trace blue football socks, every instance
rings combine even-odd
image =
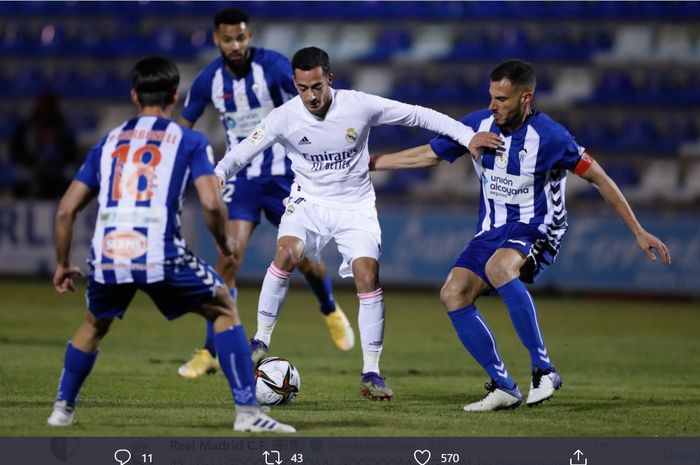
[[[250,345],[242,325],[238,325],[216,334],[215,339],[220,366],[230,385],[234,400],[237,405],[252,406],[256,405],[253,370]]]
[[[66,349],[64,361],[64,367],[59,382],[57,400],[65,400],[69,406],[75,405],[77,397],[83,383],[93,368],[98,352],[90,353],[74,348],[71,341],[69,341]]]
[[[487,372],[500,388],[513,389],[516,385],[515,381],[510,377],[503,362],[497,352],[495,340],[491,332],[476,306],[470,305],[447,313],[460,340],[464,346],[472,356]]]
[[[213,357],[216,357],[217,355],[215,340],[215,335],[212,321],[206,321],[206,337],[205,341],[204,348],[210,352]]]
[[[327,276],[320,280],[315,277],[309,275],[305,275],[308,285],[315,295],[320,305],[321,312],[325,315],[332,313],[336,307],[332,292],[332,285],[329,277]]]
[[[498,288],[497,291],[507,307],[514,326],[523,344],[530,354],[533,369],[540,368],[547,371],[553,368],[546,350],[540,331],[535,308],[533,300],[522,282],[517,278]]]
[[[215,335],[212,322],[206,320],[206,336],[205,343],[203,348],[209,351],[213,358],[217,356],[215,340]],[[237,298],[237,288],[233,288],[228,291],[234,300],[238,299]]]

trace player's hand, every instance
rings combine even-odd
[[[473,137],[469,145],[468,149],[474,160],[479,160],[483,152],[483,148],[496,149],[502,148],[504,143],[498,135],[492,132],[478,132]]]
[[[643,230],[636,237],[638,246],[643,250],[652,262],[656,262],[657,258],[653,251],[655,250],[660,254],[663,265],[669,265],[671,261],[670,253],[666,245],[657,237]]]
[[[224,178],[217,175],[217,177],[219,181],[219,185],[221,190],[223,190],[224,189],[226,185],[226,181]]]
[[[68,292],[74,292],[75,290],[73,279],[76,276],[84,276],[79,267],[75,266],[64,267],[63,265],[57,265],[52,279],[55,290],[60,294]]]

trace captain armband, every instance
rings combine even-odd
[[[579,176],[583,176],[588,170],[594,162],[594,158],[589,154],[587,152],[583,152],[580,158],[576,164],[573,169],[574,173]]]

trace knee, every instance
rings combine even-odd
[[[113,320],[112,318],[108,318],[98,319],[90,314],[86,316],[86,318],[83,327],[85,330],[84,334],[88,336],[88,338],[94,341],[98,341],[102,339],[108,332],[110,327]]]
[[[377,275],[369,273],[357,276],[355,280],[358,292],[362,293],[375,291],[379,288],[379,284]]]
[[[456,308],[457,303],[461,298],[464,293],[462,290],[452,285],[449,282],[444,284],[440,290],[440,299],[444,307],[449,310],[455,308]]]
[[[442,287],[440,291],[440,299],[444,307],[448,311],[467,306],[473,304],[476,299],[475,291],[469,287],[462,286],[448,281]]]
[[[219,255],[219,261],[222,265],[224,269],[228,270],[237,271],[242,261],[243,256],[243,252],[242,248],[237,245],[234,248],[233,253],[229,256]]]
[[[511,281],[519,276],[519,271],[511,268],[498,261],[493,260],[489,260],[485,267],[485,272],[489,280],[493,287],[497,288]]]
[[[378,264],[375,260],[367,259],[359,259],[352,262],[353,273],[357,291],[359,293],[363,293],[375,291],[379,288],[378,268]]]
[[[274,260],[277,265],[286,271],[290,271],[298,265],[300,261],[300,257],[295,248],[287,245],[282,244],[278,244]]]

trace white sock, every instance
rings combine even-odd
[[[276,267],[273,262],[267,270],[262,286],[259,299],[257,322],[257,331],[254,338],[261,341],[269,346],[272,334],[288,291],[290,273]]]
[[[383,294],[381,288],[374,291],[366,293],[358,293],[359,302],[358,323],[362,349],[363,353],[363,368],[362,373],[372,372],[379,373],[379,361],[383,345],[384,319],[384,307]]]

